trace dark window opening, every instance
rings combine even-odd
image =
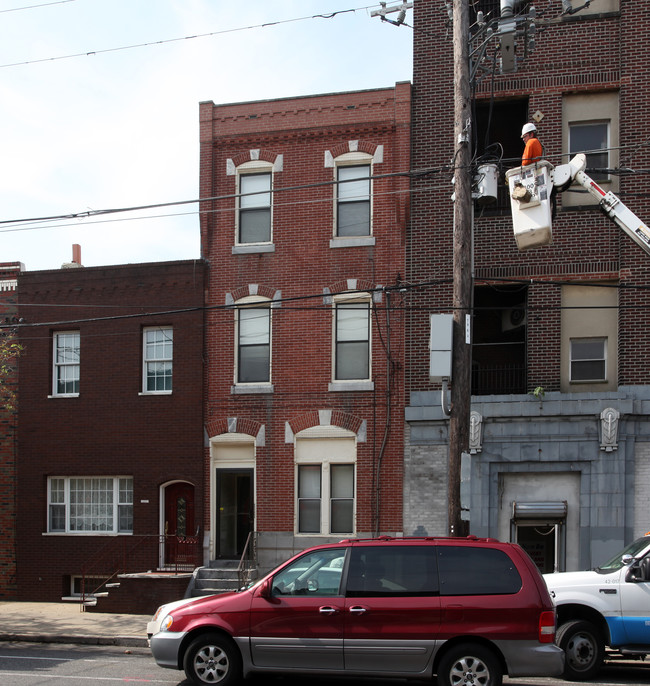
[[[517,100],[499,101],[481,100],[475,102],[475,133],[474,142],[475,157],[480,165],[483,162],[496,162],[499,168],[497,202],[476,209],[485,214],[507,214],[511,211],[508,189],[505,179],[505,172],[514,167],[520,166],[524,147],[521,137],[521,129],[528,119],[528,99]]]
[[[526,347],[527,313],[526,296],[526,287],[518,286],[492,286],[476,288],[474,294],[473,338],[472,353],[472,395],[481,395],[521,394],[527,392]]]

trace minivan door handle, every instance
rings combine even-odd
[[[367,610],[367,608],[360,606],[352,606],[349,608],[349,612],[353,614],[360,615],[364,614]]]
[[[336,608],[329,606],[323,606],[319,608],[319,613],[327,615],[331,615],[337,613],[338,610]]]

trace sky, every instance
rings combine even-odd
[[[217,104],[386,87],[412,79],[412,28],[393,25],[370,14],[380,6],[355,0],[0,0],[0,262],[23,262],[27,271],[55,269],[72,260],[72,244],[80,244],[82,265],[92,266],[200,258],[198,204],[185,204],[109,215],[87,216],[102,210],[132,208],[195,200],[199,198],[199,102],[212,101]],[[408,10],[405,24],[412,24],[412,10]],[[389,9],[401,0],[387,0]]]

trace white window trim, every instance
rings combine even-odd
[[[237,167],[235,177],[237,198],[235,214],[235,232],[234,243],[232,251],[233,254],[238,254],[262,252],[273,252],[275,248],[273,241],[274,197],[275,170],[273,163],[256,160],[243,163]],[[252,242],[240,242],[240,208],[241,210],[240,193],[241,177],[248,175],[261,174],[267,172],[270,176],[270,228],[268,241]]]
[[[273,393],[272,374],[273,346],[273,319],[272,312],[273,308],[271,299],[255,295],[253,296],[247,296],[236,301],[235,316],[234,361],[233,367],[234,371],[233,385],[231,389],[232,394]],[[269,382],[242,382],[238,380],[239,376],[239,312],[243,307],[258,308],[263,308],[267,307],[269,310]]]
[[[333,206],[333,234],[330,243],[330,247],[351,247],[375,245],[375,240],[373,235],[374,189],[373,177],[374,169],[374,161],[372,155],[359,152],[349,152],[336,157],[334,161]],[[356,236],[338,236],[338,168],[348,166],[360,166],[366,164],[369,168],[369,233]]]
[[[143,328],[142,333],[142,385],[140,395],[171,395],[173,391],[174,363],[173,330],[173,326],[155,326],[153,327],[147,327]],[[162,358],[159,360],[151,360],[146,357],[146,331],[157,330],[172,331],[172,357],[168,360],[166,358]],[[147,390],[147,363],[153,361],[170,361],[172,365],[172,389],[166,390]]]
[[[129,536],[133,535],[133,530],[129,531],[119,531],[119,505],[129,504],[127,503],[119,503],[119,485],[120,479],[129,479],[133,482],[133,477],[129,475],[110,476],[104,475],[74,475],[70,476],[52,476],[47,479],[47,535],[56,536],[66,535],[75,536]],[[113,529],[110,531],[79,531],[70,529],[70,479],[83,479],[93,478],[106,479],[112,479],[114,499],[113,504]],[[51,531],[51,516],[50,505],[54,504],[59,505],[63,504],[65,512],[65,531]],[[60,479],[64,480],[64,503],[51,503],[51,480]],[[135,497],[130,504],[133,509]]]
[[[349,535],[355,535],[357,531],[358,481],[357,469],[356,441],[347,443],[353,450],[337,450],[335,446],[336,438],[355,437],[352,432],[332,426],[326,436],[321,435],[326,427],[316,427],[301,432],[301,437],[297,438],[298,441],[311,440],[320,440],[326,454],[317,459],[310,456],[301,456],[300,451],[296,449],[294,480],[294,532],[297,537],[325,537]],[[353,498],[352,532],[330,534],[331,474],[330,468],[331,464],[353,464],[354,493]],[[321,466],[321,533],[307,532],[303,533],[299,531],[299,466]],[[332,446],[328,449],[328,438],[332,440]],[[314,438],[307,438],[311,433]]]
[[[61,393],[57,392],[58,384],[58,368],[66,366],[75,366],[79,367],[79,386],[81,383],[81,359],[79,354],[79,362],[75,365],[71,363],[66,364],[57,362],[58,338],[61,335],[68,335],[75,334],[79,336],[79,353],[81,352],[81,338],[79,330],[70,330],[68,331],[57,331],[53,333],[52,346],[52,358],[53,362],[52,371],[52,393],[47,397],[54,398],[63,398],[68,397],[70,398],[79,397],[79,392],[73,393]]]
[[[335,295],[332,301],[332,334],[331,367],[331,380],[328,386],[328,391],[366,391],[375,389],[372,379],[372,331],[373,301],[370,293],[354,293]],[[336,378],[337,330],[336,324],[337,306],[343,304],[355,304],[353,303],[367,304],[369,320],[368,325],[368,377],[364,379],[341,380]]]
[[[569,383],[574,384],[594,384],[605,383],[608,378],[608,336],[587,336],[585,337],[571,337],[569,340]],[[603,378],[591,379],[573,379],[573,362],[584,361],[584,359],[578,360],[574,360],[573,355],[573,343],[579,341],[602,341],[603,345],[603,358],[591,358],[593,362],[603,360],[604,366]]]

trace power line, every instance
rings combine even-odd
[[[63,4],[71,2],[75,2],[77,0],[54,0],[54,1],[33,5],[11,8],[0,10],[0,13],[4,13],[20,11],[24,10],[35,9],[48,6]]]
[[[203,38],[281,25],[316,19],[334,19],[338,14],[352,13],[362,10],[367,10],[376,5],[371,5],[340,10],[327,14],[318,14],[305,16],[284,20],[273,21],[264,23],[229,29],[224,29],[193,35],[133,44],[111,48],[101,49],[50,57],[3,64],[0,64],[0,68],[7,68],[61,60],[92,56],[133,49]],[[59,0],[63,1],[73,1],[71,0]]]

